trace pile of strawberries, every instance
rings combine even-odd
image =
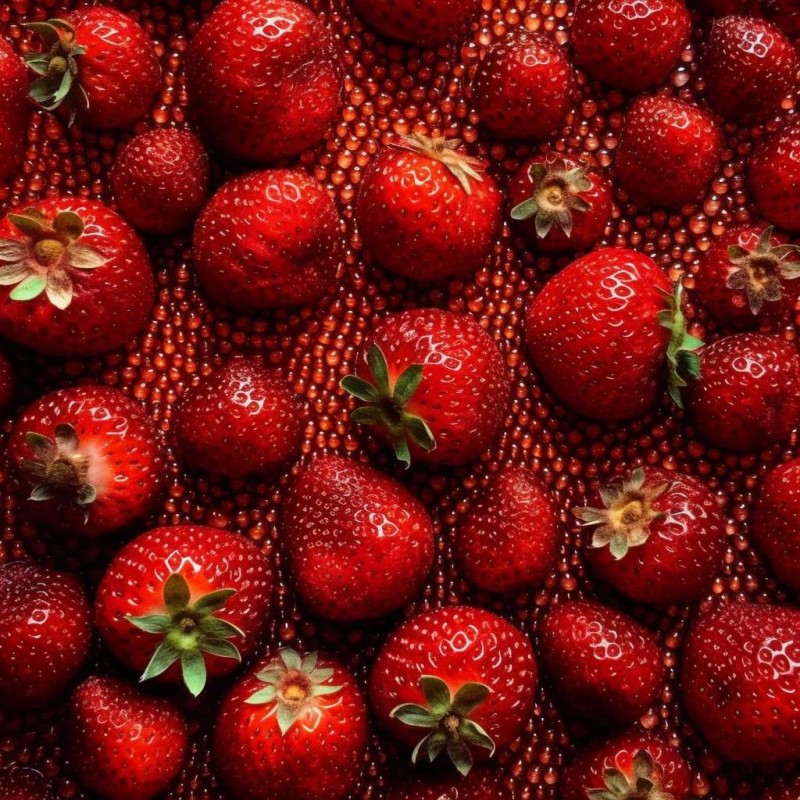
[[[4,10],[0,29],[0,404],[7,421],[3,436],[4,540],[0,547],[0,797],[4,800],[210,798],[229,800],[690,800],[799,800],[800,791],[800,555],[800,354],[795,343],[800,303],[800,123],[797,113],[800,9],[790,0],[576,0],[575,6],[459,0],[229,0],[196,9],[169,1],[144,10],[131,4]]]

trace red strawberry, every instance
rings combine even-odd
[[[634,93],[663,82],[667,77],[690,38],[691,28],[690,16],[682,0],[579,0],[575,10],[571,31],[571,38],[577,64],[593,78],[604,82],[614,87]]]
[[[299,403],[285,379],[277,371],[268,371],[255,361],[242,357],[234,357],[228,364],[184,395],[174,413],[173,426],[181,459],[191,467],[235,479],[251,475],[272,475],[298,451],[302,432]]]
[[[550,610],[539,629],[540,650],[544,667],[549,675],[564,712],[569,718],[595,726],[619,725],[633,722],[647,712],[662,686],[665,676],[663,656],[655,639],[646,628],[624,614],[589,599],[558,605]]]
[[[483,172],[483,163],[458,152],[459,140],[431,139],[419,134],[394,141],[380,152],[364,176],[356,204],[356,220],[364,245],[386,269],[409,278],[426,281],[469,275],[479,269],[490,253],[501,222],[501,195],[493,179]]]
[[[24,710],[46,706],[56,701],[76,676],[88,656],[92,641],[91,610],[83,589],[77,578],[30,562],[18,561],[0,566],[0,708]]]
[[[226,156],[264,163],[295,156],[319,142],[338,117],[342,78],[340,56],[333,34],[312,11],[294,0],[227,0],[217,6],[195,36],[186,59],[186,78],[193,112],[202,133],[213,147]]]
[[[172,128],[148,130],[132,138],[119,152],[110,176],[112,190],[119,209],[131,225],[140,230],[157,234],[175,233],[189,228],[199,213],[208,195],[210,175],[208,155],[199,139],[191,131]]]
[[[50,112],[60,106],[69,114],[70,125],[75,117],[86,126],[103,130],[130,127],[148,113],[161,81],[161,68],[153,43],[141,26],[125,14],[109,6],[91,6],[76,10],[62,19],[31,23],[24,26],[35,32],[43,43],[43,51],[26,56],[27,65],[40,77],[30,86],[30,97]]]
[[[655,206],[676,207],[696,201],[707,189],[718,167],[723,139],[720,131],[710,114],[696,107],[664,95],[640,97],[629,107],[617,151],[615,168],[620,187],[638,203]]]
[[[13,400],[15,391],[15,379],[13,366],[4,352],[0,349],[0,412],[4,411],[9,408]]]
[[[473,770],[465,777],[455,778],[451,776],[406,777],[392,786],[388,790],[387,800],[511,800],[512,794],[505,784],[503,776],[499,771],[478,768]]]
[[[321,184],[300,169],[261,171],[234,178],[217,191],[202,212],[195,225],[194,238],[194,261],[199,280],[212,301],[246,311],[315,304],[334,281],[342,255],[340,221],[334,204]]]
[[[712,109],[728,119],[744,122],[764,121],[778,112],[782,101],[794,90],[799,62],[791,42],[778,27],[767,21],[751,17],[732,15],[714,21],[705,48],[702,66],[706,95]]]
[[[550,280],[536,297],[527,313],[526,332],[528,349],[538,371],[562,401],[585,416],[606,421],[632,419],[647,413],[660,396],[668,373],[670,395],[680,403],[679,389],[686,385],[686,378],[696,374],[696,356],[692,351],[703,343],[686,333],[686,323],[680,308],[680,286],[674,298],[670,296],[671,283],[661,269],[648,257],[632,250],[617,248],[602,248],[577,259]]]
[[[795,37],[800,36],[800,7],[795,0],[761,0],[761,9],[764,15],[771,20],[787,35],[791,37]]]
[[[800,425],[800,395],[786,388],[800,385],[800,356],[792,343],[768,335],[753,333],[741,333],[718,339],[702,350],[700,378],[694,382],[689,401],[689,409],[693,423],[699,434],[713,446],[739,452],[748,452],[787,441],[793,429]]]
[[[389,636],[374,663],[370,679],[370,698],[377,720],[399,740],[414,749],[411,757],[414,764],[419,759],[433,762],[444,749],[460,774],[468,774],[474,758],[486,758],[516,738],[532,709],[537,679],[537,664],[531,645],[522,633],[503,619],[481,608],[457,605],[421,613],[406,621]]]
[[[100,386],[83,386],[54,391],[35,402],[19,417],[9,442],[9,452],[16,474],[19,492],[25,512],[39,525],[92,537],[118,530],[143,518],[153,510],[159,498],[164,479],[164,458],[154,425],[139,404],[114,389]]]
[[[794,608],[743,603],[725,603],[697,618],[685,643],[681,672],[684,704],[689,715],[709,744],[724,758],[749,763],[772,763],[800,758],[800,636],[800,611]]]
[[[0,333],[13,341],[52,356],[86,356],[106,352],[125,344],[141,330],[154,300],[154,282],[146,250],[136,234],[121,217],[102,204],[93,200],[66,197],[38,201],[34,206],[16,210],[0,221]]]
[[[347,622],[380,617],[409,603],[422,589],[432,567],[434,551],[433,527],[425,507],[402,485],[374,469],[342,457],[321,455],[300,469],[283,510],[282,532],[289,554],[294,586],[310,613],[324,618]]]
[[[540,586],[554,567],[557,547],[561,531],[558,509],[551,494],[544,485],[525,468],[508,466],[492,477],[484,494],[474,503],[457,531],[456,556],[462,572],[473,585],[486,591],[502,593],[526,591]]]
[[[180,711],[168,700],[150,697],[122,680],[93,676],[78,686],[72,696],[66,741],[73,766],[84,786],[106,800],[151,800],[164,792],[180,771],[187,747],[186,724]]]
[[[259,645],[271,604],[272,576],[269,562],[252,542],[237,534],[198,525],[177,525],[153,529],[139,536],[120,550],[109,566],[98,589],[95,604],[96,623],[105,643],[115,656],[129,668],[143,672],[140,681],[158,677],[172,684],[181,680],[195,697],[204,689],[207,675],[215,677],[232,673],[243,656],[249,655]]]
[[[0,771],[0,796],[7,800],[56,800],[52,785],[37,771],[26,768],[13,768]]]
[[[477,458],[491,445],[503,419],[510,392],[503,359],[492,339],[471,317],[434,309],[417,309],[389,315],[375,326],[356,363],[356,375],[342,379],[343,389],[368,404],[352,412],[352,421],[366,425],[376,425],[380,436],[391,443],[398,459],[408,465],[412,456],[422,462],[449,465],[462,464]]]
[[[4,181],[21,168],[26,143],[27,125],[29,116],[27,98],[27,73],[24,63],[5,39],[0,37],[0,183]]]
[[[481,121],[496,138],[507,140],[546,140],[562,125],[574,98],[575,78],[564,48],[547,36],[518,30],[492,45],[479,66],[472,85],[472,95]]]
[[[511,179],[510,192],[513,205],[511,218],[520,222],[520,229],[538,252],[556,254],[590,249],[604,234],[612,212],[612,192],[610,184],[600,172],[570,158],[551,155],[535,156],[524,162]]]
[[[800,776],[793,779],[781,780],[774,782],[765,790],[753,796],[755,800],[796,800],[800,795]]]
[[[582,525],[593,528],[588,557],[597,576],[634,601],[664,606],[694,602],[709,591],[714,578],[721,565],[726,543],[725,520],[713,495],[703,483],[694,477],[653,467],[635,469],[622,483],[599,488],[594,507],[573,509]]]
[[[222,704],[214,731],[213,752],[218,774],[231,796],[241,800],[344,800],[352,791],[361,771],[368,731],[366,702],[351,672],[328,656],[312,653],[302,658],[292,649],[282,649],[277,654],[262,661],[258,667],[238,682]]]

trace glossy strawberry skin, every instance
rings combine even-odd
[[[260,171],[237,177],[224,184],[206,205],[196,223],[194,233],[194,258],[196,271],[203,288],[211,300],[244,311],[254,311],[291,306],[315,304],[334,281],[341,254],[340,222],[334,204],[322,185],[300,169]]]
[[[473,768],[465,778],[455,778],[451,776],[437,776],[411,777],[400,781],[390,787],[387,796],[387,800],[512,800],[512,794],[505,784],[502,772],[498,770],[479,768]]]
[[[56,800],[51,783],[44,778],[42,774],[32,769],[24,768],[13,768],[0,771],[0,795],[6,800]]]
[[[4,181],[21,168],[26,142],[26,131],[29,114],[28,110],[27,89],[28,83],[27,70],[23,61],[5,39],[0,38],[0,182]]]
[[[190,105],[203,136],[214,149],[229,157],[262,163],[267,163],[297,155],[319,142],[338,116],[342,76],[339,51],[332,33],[313,12],[294,0],[227,0],[216,7],[194,38],[186,60],[187,87],[191,98]]]

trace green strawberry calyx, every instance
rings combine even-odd
[[[153,614],[136,617],[127,614],[125,619],[140,630],[161,637],[161,641],[140,678],[140,682],[154,678],[163,673],[175,663],[180,662],[183,681],[190,693],[196,698],[205,687],[207,675],[205,659],[206,654],[241,661],[241,653],[229,639],[246,636],[242,630],[228,621],[217,616],[231,597],[237,593],[235,589],[222,589],[207,593],[191,603],[191,591],[186,579],[180,573],[172,573],[164,584],[163,595],[166,614]]]
[[[494,742],[484,729],[470,718],[471,713],[486,700],[491,691],[485,684],[473,682],[466,683],[459,688],[453,698],[447,684],[436,676],[421,676],[419,683],[428,707],[411,703],[398,706],[391,711],[391,716],[410,726],[431,730],[418,743],[411,754],[412,763],[416,764],[421,754],[432,763],[442,751],[446,751],[450,759],[460,774],[467,775],[472,767],[473,760],[469,745],[487,749],[493,756],[495,749]]]
[[[609,768],[604,771],[604,788],[586,789],[587,800],[674,800],[673,794],[664,791],[661,787],[661,772],[650,753],[641,748],[633,757],[633,774],[628,774],[617,768]]]
[[[672,294],[664,292],[667,307],[658,314],[658,322],[671,333],[666,353],[668,372],[668,390],[670,397],[679,408],[683,408],[681,390],[688,386],[690,380],[696,380],[700,375],[700,358],[697,351],[704,346],[703,340],[689,334],[687,321],[682,309],[683,286],[679,280]]]
[[[480,182],[484,180],[482,173],[486,165],[479,159],[466,155],[458,150],[462,142],[458,139],[448,139],[444,137],[429,137],[416,132],[409,136],[402,135],[392,142],[392,146],[420,154],[440,162],[452,174],[467,195],[472,195],[471,179]]]

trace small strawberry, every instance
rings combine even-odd
[[[237,534],[198,525],[178,525],[149,530],[124,546],[111,562],[99,586],[95,602],[96,623],[106,645],[118,659],[131,669],[142,672],[141,681],[158,677],[170,683],[182,681],[195,697],[203,690],[208,675],[215,677],[231,673],[242,659],[256,648],[266,625],[271,602],[272,578],[269,562],[252,542]]]
[[[396,139],[378,154],[364,176],[356,203],[356,220],[364,245],[387,270],[415,280],[432,281],[455,277],[465,277],[479,269],[491,252],[493,243],[501,224],[501,195],[493,179],[483,171],[483,162],[460,153],[458,140],[430,139],[420,134]]]
[[[376,426],[380,436],[391,444],[398,460],[408,465],[412,455],[421,462],[448,465],[463,464],[478,457],[491,445],[503,419],[510,392],[503,359],[492,339],[471,317],[434,309],[417,309],[389,315],[374,327],[356,362],[356,374],[343,378],[342,388],[367,404],[353,412],[351,419],[356,423]]]
[[[485,758],[517,738],[532,708],[537,679],[537,666],[533,649],[525,636],[505,620],[481,608],[457,605],[424,612],[406,621],[391,634],[378,654],[370,676],[370,697],[377,720],[399,740],[413,749],[411,760],[415,763],[420,759],[433,762],[443,750],[463,776],[470,771],[474,758]]]
[[[65,197],[38,201],[34,206],[19,209],[0,220],[0,333],[12,341],[53,356],[87,356],[106,352],[125,344],[141,330],[153,303],[155,285],[147,253],[140,239],[121,217],[98,201]]]
[[[306,608],[314,615],[345,622],[376,618],[400,608],[412,600],[422,589],[433,565],[434,548],[433,527],[425,506],[402,485],[377,470],[338,456],[319,456],[300,469],[283,509],[282,532],[289,556],[294,586]]]
[[[174,413],[173,426],[180,457],[189,467],[236,479],[252,475],[272,475],[295,454],[299,447],[302,431],[299,402],[286,381],[277,371],[269,371],[251,359],[235,356],[219,371],[203,380],[182,397]]]
[[[456,557],[462,572],[473,585],[482,590],[500,593],[529,591],[541,585],[554,567],[557,547],[561,532],[558,508],[546,487],[525,468],[508,466],[491,478],[483,495],[473,504],[457,532]]]
[[[4,182],[15,172],[21,168],[25,149],[29,114],[27,98],[27,72],[23,61],[5,39],[0,36],[0,182]]]
[[[180,711],[168,700],[148,696],[124,681],[107,677],[92,676],[79,685],[73,693],[65,738],[73,767],[85,788],[108,800],[152,800],[165,792],[180,770],[187,748],[186,724]]]
[[[350,671],[326,655],[314,653],[302,657],[292,649],[284,649],[266,659],[235,685],[221,706],[214,732],[213,753],[218,773],[225,788],[239,800],[343,800],[350,795],[361,771],[368,731],[366,702]]]
[[[271,308],[315,304],[334,281],[342,255],[340,221],[334,204],[322,185],[300,169],[259,171],[234,178],[222,186],[206,205],[196,223],[194,231],[194,261],[199,280],[211,300],[244,311],[258,311]]]
[[[477,768],[470,771],[466,777],[439,776],[407,777],[390,786],[386,800],[512,800],[512,794],[505,784],[503,774],[496,770]]]
[[[186,58],[186,77],[191,109],[202,133],[212,147],[228,157],[266,163],[298,155],[319,142],[338,117],[342,82],[341,57],[333,34],[314,12],[294,0],[226,0],[217,6],[195,35]]]
[[[795,37],[800,36],[800,7],[796,0],[761,0],[761,9],[763,14],[774,23],[789,37]]]
[[[0,566],[0,708],[25,711],[50,705],[57,701],[76,676],[87,659],[92,641],[91,610],[82,586],[76,577],[25,561],[16,561]]]
[[[0,796],[5,800],[55,800],[56,796],[51,783],[45,779],[41,773],[32,769],[15,767],[10,769],[0,770]]]
[[[70,125],[75,118],[88,127],[105,130],[131,127],[148,112],[161,82],[161,70],[154,44],[141,26],[125,14],[109,6],[87,6],[71,13],[64,18],[26,24],[41,40],[44,48],[25,57],[29,68],[40,77],[30,85],[30,97],[48,111],[61,107],[68,114]]]
[[[532,246],[540,253],[553,254],[588,250],[603,236],[612,212],[612,190],[610,184],[601,173],[571,158],[551,155],[535,156],[524,162],[511,179],[510,190],[512,204],[511,219],[520,222],[520,228]]]

